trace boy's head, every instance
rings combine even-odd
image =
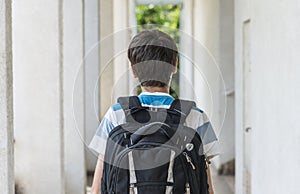
[[[128,50],[128,58],[131,64],[132,69],[135,76],[140,80],[141,86],[148,87],[164,87],[169,86],[173,73],[176,73],[177,69],[178,54],[178,50],[175,41],[168,35],[158,30],[144,30],[136,35],[131,41]]]

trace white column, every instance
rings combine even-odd
[[[235,124],[235,145],[236,143],[235,152],[235,159],[236,157],[235,166],[235,193],[244,193],[247,186],[247,182],[244,173],[244,167],[245,149],[244,134],[245,134],[243,125],[244,121],[244,98],[243,100],[244,83],[243,52],[243,34],[244,22],[249,20],[250,16],[250,8],[249,10],[250,1],[245,1],[235,0],[234,4],[235,8],[234,12],[235,18],[234,24],[235,32],[235,43],[234,47],[235,59],[234,64],[235,62]],[[248,97],[251,98],[251,96]]]
[[[135,35],[137,34],[137,25],[136,10],[135,12],[136,6],[136,1],[134,0],[128,0],[128,16],[129,14],[128,20],[129,20],[128,39],[130,39]],[[137,93],[137,85],[139,85],[137,78],[134,78],[132,73],[133,72],[129,71],[129,82],[128,91],[129,95],[136,95]]]
[[[98,10],[99,8],[98,4],[98,0],[86,0],[84,6],[85,10],[84,15],[85,47],[85,120],[85,141],[88,145],[94,135],[97,128],[99,124],[100,115],[99,100],[99,82],[98,78],[99,74],[99,45],[99,14]],[[88,171],[94,171],[96,163],[96,158],[87,148],[85,152],[86,156],[86,167]]]
[[[220,117],[219,112],[219,103],[220,99],[219,97],[220,79],[221,79],[218,65],[220,64],[219,57],[219,36],[220,31],[219,24],[219,1],[217,0],[208,1],[204,0],[200,0],[198,1],[194,1],[194,18],[195,18],[193,34],[194,34],[195,41],[193,46],[194,50],[194,81],[195,99],[199,106],[207,113],[211,120],[217,135],[219,134],[221,127]]]
[[[178,71],[180,80],[180,98],[186,99],[190,99],[194,100],[194,92],[195,92],[193,87],[194,75],[193,52],[194,37],[193,36],[193,24],[194,19],[193,14],[194,9],[193,4],[194,6],[194,0],[184,0],[180,18],[180,71]]]
[[[16,183],[23,193],[63,194],[64,193],[63,130],[63,110],[62,75],[62,2],[58,0],[46,0],[42,1],[28,0],[26,1],[15,1],[13,4],[13,34],[14,88],[14,106],[15,146],[15,157]]]
[[[100,38],[100,73],[99,77],[100,83],[100,118],[103,118],[104,115],[113,102],[112,97],[112,89],[114,84],[114,80],[113,53],[113,21],[113,1],[100,0],[99,8],[100,26],[99,24]]]
[[[219,80],[220,84],[219,95],[219,106],[220,120],[223,124],[220,132],[219,139],[222,149],[222,153],[219,158],[220,160],[220,165],[234,159],[235,154],[234,153],[234,133],[235,135],[234,129],[235,125],[234,124],[234,67],[234,16],[233,12],[234,12],[233,0],[221,0],[220,3],[220,13],[219,17],[220,23],[220,34],[219,36],[220,40],[219,44],[220,48],[219,55],[219,64],[220,70],[222,74],[222,79]]]
[[[85,193],[86,179],[85,156],[84,144],[85,130],[84,121],[85,117],[84,104],[84,82],[85,64],[83,60],[84,50],[84,34],[83,1],[79,0],[64,0],[63,3],[63,80],[64,114],[64,159],[66,194],[81,194]]]
[[[117,97],[127,95],[129,95],[129,79],[130,71],[128,62],[127,57],[127,51],[129,40],[131,36],[128,29],[129,23],[129,6],[128,1],[120,0],[113,0],[114,8],[114,29],[114,54],[113,58],[114,68],[114,74],[113,97],[113,101],[116,102]]]
[[[0,5],[0,81],[1,85],[0,92],[0,140],[1,138],[0,147],[0,183],[1,181],[0,189],[0,193],[11,194],[15,193],[14,190],[14,165],[13,124],[13,92],[12,83],[13,79],[12,70],[12,39],[11,35],[12,31],[11,24],[12,26],[11,7],[11,0],[3,0]]]

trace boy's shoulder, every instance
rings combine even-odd
[[[193,110],[202,114],[203,112],[204,114],[204,111],[198,107],[197,106],[193,106],[192,109]]]
[[[112,111],[115,111],[113,112],[117,111],[122,110],[121,104],[120,103],[116,103],[114,104],[110,107]]]
[[[104,119],[110,122],[113,126],[117,126],[124,123],[125,121],[125,115],[123,110],[120,104],[118,103],[111,105],[104,116],[103,121]]]

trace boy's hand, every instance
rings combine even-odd
[[[213,186],[212,181],[210,170],[210,163],[207,163],[207,171],[206,169],[207,173],[207,176],[209,188],[209,194],[214,194]]]

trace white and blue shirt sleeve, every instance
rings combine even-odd
[[[200,109],[196,107],[193,107],[189,115],[187,116],[185,125],[196,130],[201,138],[203,145],[204,151],[205,156],[206,154],[206,158],[210,159],[218,155],[219,155],[219,144],[217,136],[211,122],[210,121],[206,113]]]
[[[125,122],[125,116],[121,107],[120,104],[115,104],[108,110],[101,122],[92,140],[89,145],[89,149],[90,148],[94,151],[95,151],[99,154],[104,155],[105,153],[106,144],[109,134],[112,130],[112,129],[121,124]]]

